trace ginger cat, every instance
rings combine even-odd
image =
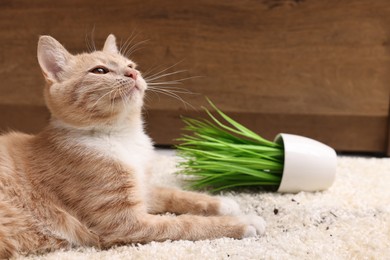
[[[154,151],[150,138],[144,133],[141,113],[144,94],[148,87],[134,62],[123,56],[118,49],[114,35],[108,35],[102,51],[72,55],[57,41],[49,36],[41,36],[38,43],[38,60],[47,82],[44,91],[45,101],[52,115],[49,125],[37,135],[30,135],[14,132],[0,136],[0,259],[22,254],[37,253],[76,246],[92,246],[106,248],[116,244],[137,243],[146,243],[151,241],[212,239],[221,237],[244,238],[264,232],[265,224],[261,217],[240,215],[238,204],[228,198],[210,196],[203,194],[148,185],[148,171],[153,162]],[[165,212],[172,212],[176,215],[158,215]]]

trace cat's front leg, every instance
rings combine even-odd
[[[147,243],[153,241],[178,240],[189,240],[194,241],[198,240],[213,239],[224,237],[229,237],[238,239],[255,236],[264,233],[265,229],[265,222],[261,217],[255,216],[198,216],[185,214],[177,216],[159,215],[155,215],[144,213],[137,216],[133,213],[132,220],[129,219],[130,226],[123,226],[114,231],[111,229],[105,234],[100,235],[103,247],[109,247],[119,243]]]
[[[216,215],[239,215],[241,212],[238,204],[232,199],[224,197],[215,197],[200,193],[184,191],[176,189],[159,187],[153,187],[149,195],[148,206],[148,212],[154,214],[168,212],[179,214],[189,214],[209,216]]]

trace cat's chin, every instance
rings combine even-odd
[[[138,86],[136,84],[135,86],[124,89],[116,93],[111,99],[112,102],[122,101],[126,101],[125,102],[129,99],[131,99],[135,98],[135,96],[140,94],[140,90]]]

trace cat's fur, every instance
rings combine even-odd
[[[0,136],[0,257],[4,258],[19,254],[25,254],[75,246],[86,246],[107,247],[117,244],[183,239],[190,240],[209,239],[223,237],[242,238],[264,232],[265,223],[260,217],[239,215],[239,207],[235,202],[226,198],[212,197],[208,195],[152,186],[148,184],[150,167],[153,163],[154,152],[150,138],[144,133],[141,112],[144,94],[147,84],[133,62],[120,54],[113,35],[109,35],[102,51],[72,55],[57,41],[48,35],[40,37],[38,45],[38,60],[47,82],[44,91],[45,100],[52,116],[50,123],[42,132],[34,136],[15,132]],[[177,215],[158,215],[165,212],[171,212]]]

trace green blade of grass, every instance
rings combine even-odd
[[[227,124],[223,123],[213,115],[209,110],[205,109],[207,114],[212,120],[185,118],[182,119],[186,126],[184,130],[192,134],[184,134],[177,140],[181,143],[177,147],[179,151],[179,155],[185,159],[177,165],[181,169],[179,173],[191,176],[190,181],[191,187],[196,189],[205,188],[211,188],[215,191],[243,186],[258,186],[277,185],[280,183],[283,170],[284,152],[282,146],[273,142],[267,140],[235,121],[220,110],[209,100],[210,104],[217,113]]]
[[[238,130],[238,132],[235,131],[235,132],[252,139],[256,140],[265,145],[273,147],[274,146],[279,146],[278,144],[274,143],[263,138],[258,135],[252,131],[235,121],[220,110],[207,98],[207,99],[209,103],[216,111],[219,115]],[[217,123],[220,122],[214,117],[213,117],[211,113],[206,109],[206,111],[213,120]]]

